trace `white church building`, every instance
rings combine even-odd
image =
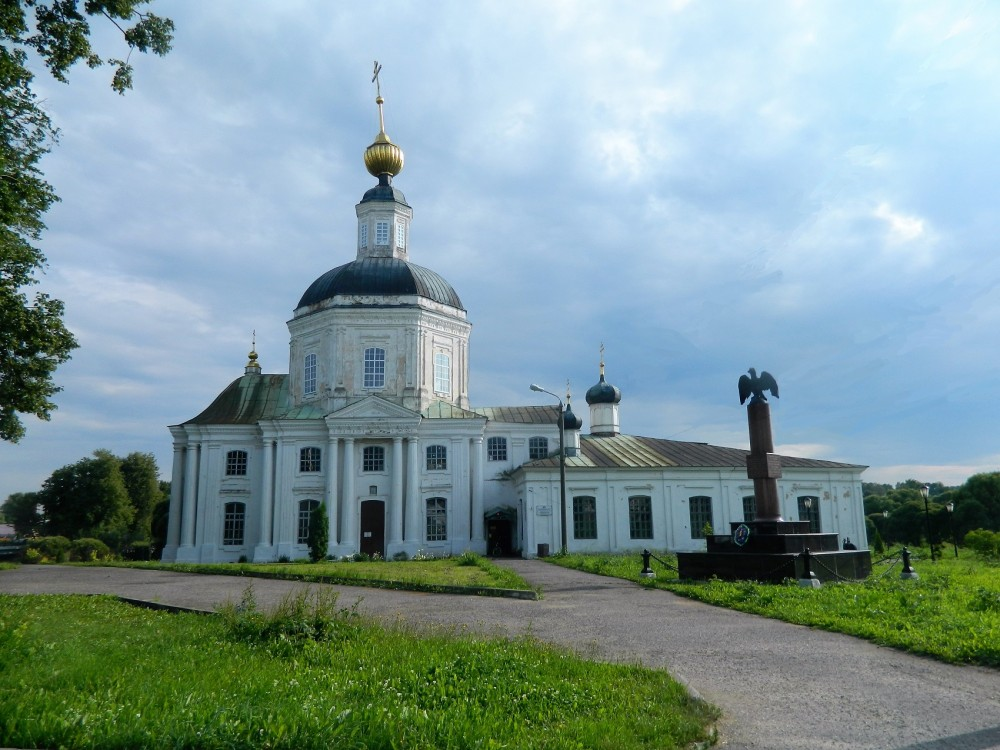
[[[174,443],[168,534],[163,560],[197,562],[307,558],[311,511],[324,502],[330,524],[328,555],[338,557],[360,552],[384,557],[459,554],[464,551],[529,557],[560,549],[564,533],[569,551],[652,549],[703,550],[707,528],[727,534],[730,523],[754,518],[753,482],[746,477],[746,450],[620,434],[621,391],[605,380],[603,353],[598,383],[588,390],[589,434],[566,398],[566,406],[472,406],[469,397],[470,324],[462,300],[444,277],[410,261],[409,234],[414,211],[392,181],[403,167],[403,153],[385,134],[379,95],[380,132],[364,154],[365,167],[378,181],[357,204],[356,258],[321,275],[303,292],[290,322],[289,374],[263,374],[253,350],[243,372],[202,413],[170,428]],[[785,518],[810,521],[814,531],[835,532],[866,549],[860,465],[782,456],[781,511]],[[565,429],[565,509],[560,485],[560,418]]]

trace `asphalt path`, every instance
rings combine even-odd
[[[358,610],[385,621],[401,621],[420,626],[467,629],[509,637],[527,633],[543,641],[564,645],[587,657],[665,669],[706,700],[722,708],[718,747],[730,750],[847,750],[981,750],[1000,747],[1000,670],[947,665],[852,638],[714,607],[626,582],[565,569],[542,561],[513,560],[503,562],[544,591],[539,601],[407,592],[337,586],[342,606],[360,601]],[[212,610],[225,601],[238,601],[249,579],[113,568],[50,566],[24,566],[0,573],[0,593],[109,593],[128,598],[193,609]],[[253,578],[255,599],[265,608],[305,584]]]

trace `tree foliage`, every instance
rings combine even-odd
[[[157,464],[154,456],[150,453],[133,452],[121,460],[120,467],[128,496],[134,511],[134,517],[129,530],[132,541],[151,539],[151,526],[153,509],[163,498],[160,487]]]
[[[131,50],[166,55],[172,42],[173,22],[142,10],[150,0],[0,0],[0,439],[17,442],[26,432],[19,415],[28,413],[46,421],[55,407],[52,397],[61,389],[52,381],[55,369],[69,358],[77,343],[62,321],[63,303],[37,291],[30,300],[24,288],[38,283],[37,274],[43,270],[46,258],[35,245],[45,227],[41,217],[57,199],[54,189],[44,180],[39,163],[55,141],[58,133],[31,88],[33,75],[29,67],[29,54],[36,55],[58,81],[67,81],[68,69],[81,60],[93,68],[107,63],[115,67],[111,87],[120,94],[132,87]],[[125,59],[103,58],[91,47],[89,18],[103,18],[120,29],[129,51]]]
[[[3,504],[2,509],[6,521],[13,526],[16,534],[22,537],[31,537],[43,533],[43,515],[38,511],[39,499],[37,492],[19,492],[11,494]]]
[[[120,460],[107,450],[96,450],[93,456],[56,470],[44,483],[39,494],[45,512],[48,533],[69,538],[93,537],[117,547],[129,531],[135,512],[128,495],[122,474]]]

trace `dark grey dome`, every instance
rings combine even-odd
[[[583,424],[582,419],[576,416],[573,412],[568,402],[562,416],[563,424],[563,429],[573,431],[580,430]]]
[[[356,260],[328,271],[313,282],[300,299],[297,308],[313,305],[339,295],[417,295],[436,302],[464,310],[461,300],[451,285],[438,274],[433,271],[397,258],[381,257],[370,257]]]
[[[402,192],[394,187],[387,181],[380,179],[380,183],[374,187],[366,191],[361,201],[363,203],[374,201],[393,201],[408,206],[405,197]]]
[[[621,393],[618,388],[606,382],[603,372],[602,372],[598,383],[591,387],[586,394],[586,402],[590,405],[605,403],[612,404],[618,404],[621,400]]]

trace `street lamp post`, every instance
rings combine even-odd
[[[563,401],[559,396],[535,384],[530,384],[530,390],[543,393],[555,397],[559,403],[559,458],[560,480],[560,512],[561,534],[561,551],[564,555],[568,551],[567,542],[566,496],[565,461],[565,433]]]
[[[953,542],[954,552],[956,558],[958,557],[957,538],[955,534],[954,521],[953,522],[954,514],[954,510],[955,506],[954,502],[948,502],[946,506],[948,513],[950,530]]]
[[[927,537],[930,548],[930,551],[932,562],[935,562],[935,549],[931,533],[931,528],[929,512],[929,485],[923,485],[920,490],[922,496],[924,501],[925,509],[925,521]]]

